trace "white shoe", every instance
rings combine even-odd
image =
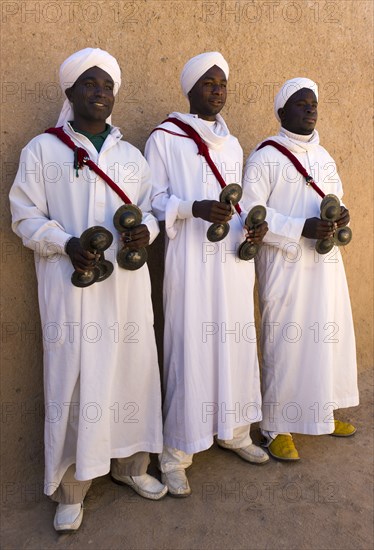
[[[62,533],[66,533],[73,532],[77,531],[80,526],[82,522],[83,514],[83,506],[81,502],[76,504],[58,504],[55,515],[54,520],[54,527],[57,532]]]
[[[235,449],[230,449],[234,452],[240,456],[240,457],[248,462],[256,464],[264,464],[269,461],[269,457],[267,453],[260,447],[250,443],[247,447]]]
[[[169,489],[155,478],[148,474],[144,474],[139,476],[121,476],[112,472],[111,475],[112,479],[117,483],[126,485],[130,486],[133,490],[141,496],[148,499],[154,500],[158,500],[165,496]]]
[[[161,478],[163,483],[167,485],[170,495],[177,497],[185,497],[189,496],[192,492],[184,469],[180,469],[165,473],[162,473]]]
[[[255,464],[264,464],[269,461],[269,457],[267,453],[260,447],[252,443],[245,447],[239,448],[235,448],[227,447],[221,444],[217,441],[218,446],[226,450],[234,452],[240,456],[240,457],[248,462]]]

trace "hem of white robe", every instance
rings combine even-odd
[[[265,431],[274,432],[279,434],[296,433],[306,435],[327,435],[333,432],[335,428],[333,419],[331,422],[322,423],[316,424],[317,423],[306,424],[294,423],[296,424],[286,423],[276,423],[272,422],[268,424],[264,423],[260,423],[260,429]]]
[[[44,479],[44,492],[47,496],[51,496],[55,492],[59,486],[61,482],[63,477],[70,466],[75,463],[76,460],[75,457],[70,457],[62,462],[59,468],[59,472],[61,472],[61,475],[56,477],[55,479],[51,480]]]
[[[124,449],[116,449],[111,451],[108,463],[93,466],[90,468],[76,469],[75,478],[78,481],[88,481],[105,475],[110,472],[110,465],[111,459],[129,457],[138,452],[144,452],[158,454],[162,453],[163,443],[150,445],[148,444],[138,445],[132,448],[130,452],[128,448]],[[49,481],[45,480],[44,487],[44,492],[47,496],[51,496],[61,483],[62,478],[66,471],[72,464],[76,463],[76,457],[73,456],[63,462],[63,463],[59,469],[62,473],[58,481],[54,480]]]
[[[204,451],[208,449],[213,445],[214,441],[214,436],[221,440],[229,440],[231,441],[234,437],[234,430],[241,427],[248,426],[250,427],[253,423],[259,420],[255,420],[248,423],[244,423],[236,426],[228,430],[216,432],[197,441],[192,442],[188,443],[182,440],[164,435],[164,447],[174,448],[182,451],[188,454],[193,454]]]
[[[293,422],[278,422],[274,421],[270,422],[265,419],[262,420],[259,425],[260,429],[271,432],[284,433],[296,433],[308,435],[325,435],[330,434],[335,430],[334,417],[328,422],[313,422],[309,423],[299,422],[291,423]],[[358,395],[342,400],[338,402],[336,407],[334,407],[334,411],[359,405],[359,397]]]

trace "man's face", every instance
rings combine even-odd
[[[226,101],[227,93],[227,80],[223,71],[218,66],[213,66],[198,80],[188,94],[190,105],[190,113],[197,114],[200,118],[213,121],[224,106]]]
[[[287,101],[283,108],[278,110],[278,113],[281,120],[282,127],[293,133],[303,135],[308,135],[312,133],[316,124],[318,116],[317,110],[318,104],[316,97],[313,91],[307,88],[303,88],[291,96]]]
[[[71,88],[66,91],[66,95],[73,105],[74,115],[75,119],[81,118],[87,121],[105,121],[110,115],[113,109],[114,103],[114,94],[113,96],[114,83],[110,75],[101,69],[95,66],[87,70],[79,77]]]

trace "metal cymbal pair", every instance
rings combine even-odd
[[[71,280],[74,286],[82,288],[90,286],[96,282],[101,282],[108,278],[112,274],[114,266],[110,261],[105,260],[104,251],[112,245],[113,236],[109,230],[101,226],[93,226],[83,232],[79,239],[83,249],[95,254],[100,254],[100,258],[92,268],[86,270],[83,274],[75,270],[72,275]]]
[[[320,254],[325,254],[331,251],[334,246],[345,246],[352,240],[352,232],[350,228],[345,226],[336,229],[333,236],[325,239],[318,239],[315,246],[316,251]],[[327,194],[323,199],[320,206],[320,216],[322,220],[335,222],[339,219],[341,212],[340,200],[335,194]]]
[[[124,204],[114,213],[113,221],[115,228],[121,233],[125,233],[129,230],[134,228],[141,224],[142,220],[142,212],[136,205],[130,204]],[[147,260],[148,256],[146,248],[142,247],[138,249],[131,249],[124,244],[123,248],[120,249],[117,255],[117,262],[120,267],[129,270],[136,270],[143,266]],[[131,237],[130,236],[129,241],[130,243]]]
[[[245,224],[250,230],[255,228],[260,225],[265,221],[266,215],[266,208],[261,205],[257,205],[252,208],[249,212],[247,216]],[[238,255],[241,260],[247,261],[253,259],[259,251],[261,244],[257,244],[252,242],[244,241],[239,247],[238,251]]]
[[[236,184],[227,184],[222,190],[219,197],[219,201],[223,203],[230,204],[234,206],[239,202],[242,196],[242,189],[240,185]],[[215,223],[210,226],[207,231],[207,236],[208,240],[212,242],[216,242],[220,241],[226,237],[229,232],[230,228],[230,224],[226,222],[224,223]]]

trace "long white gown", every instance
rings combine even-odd
[[[194,200],[218,199],[221,189],[204,158],[197,154],[197,145],[190,139],[171,135],[162,131],[155,131],[146,144],[145,154],[154,175],[152,207],[159,220],[166,219],[167,241],[164,287],[165,330],[164,339],[164,371],[165,391],[164,414],[164,445],[192,454],[211,447],[215,433],[220,439],[232,440],[234,429],[261,420],[261,402],[253,306],[254,264],[239,260],[236,249],[244,239],[243,223],[238,214],[233,215],[228,236],[219,243],[208,242],[206,235],[210,223],[192,216],[191,205]],[[221,117],[217,117],[221,139],[216,139],[213,128],[193,115],[171,114],[192,125],[207,138],[211,137],[210,152],[226,183],[241,183],[243,153],[237,139],[230,135]],[[171,123],[164,123],[161,127],[183,134],[180,129]]]
[[[24,244],[34,250],[44,349],[44,378],[46,411],[45,430],[45,492],[49,495],[54,492],[67,468],[76,462],[76,479],[87,480],[106,474],[110,468],[110,459],[129,456],[139,451],[160,452],[162,448],[162,422],[159,372],[153,326],[150,280],[147,264],[135,272],[117,267],[116,256],[119,245],[119,235],[113,224],[113,215],[123,202],[108,185],[85,166],[77,179],[73,165],[73,152],[55,136],[44,134],[33,139],[22,151],[19,169],[10,194],[14,230],[23,240]],[[136,148],[121,140],[120,130],[113,127],[99,154],[87,138],[77,133],[66,123],[64,128],[76,144],[84,147],[101,169],[109,175],[140,208],[153,240],[158,235],[158,223],[150,212],[151,175],[147,162]],[[102,225],[111,231],[114,237],[113,244],[105,253],[105,258],[114,264],[114,271],[107,280],[82,289],[72,285],[71,280],[73,269],[70,259],[64,251],[64,245],[71,236],[79,237],[84,230],[95,225]]]
[[[262,313],[262,349],[263,429],[276,432],[295,432],[314,435],[330,433],[334,430],[333,410],[358,405],[357,370],[354,330],[347,282],[340,247],[335,247],[327,255],[319,255],[315,250],[315,241],[301,236],[306,218],[320,217],[321,198],[313,188],[305,184],[305,180],[296,170],[287,157],[270,145],[250,155],[246,164],[243,182],[244,193],[243,203],[247,211],[253,204],[262,204],[267,207],[267,219],[269,226],[262,249],[256,259],[256,264]],[[300,141],[296,135],[282,130],[279,135],[271,138],[291,150],[325,194],[333,193],[341,199],[343,191],[334,160],[319,143],[319,137],[316,131],[309,142]]]

